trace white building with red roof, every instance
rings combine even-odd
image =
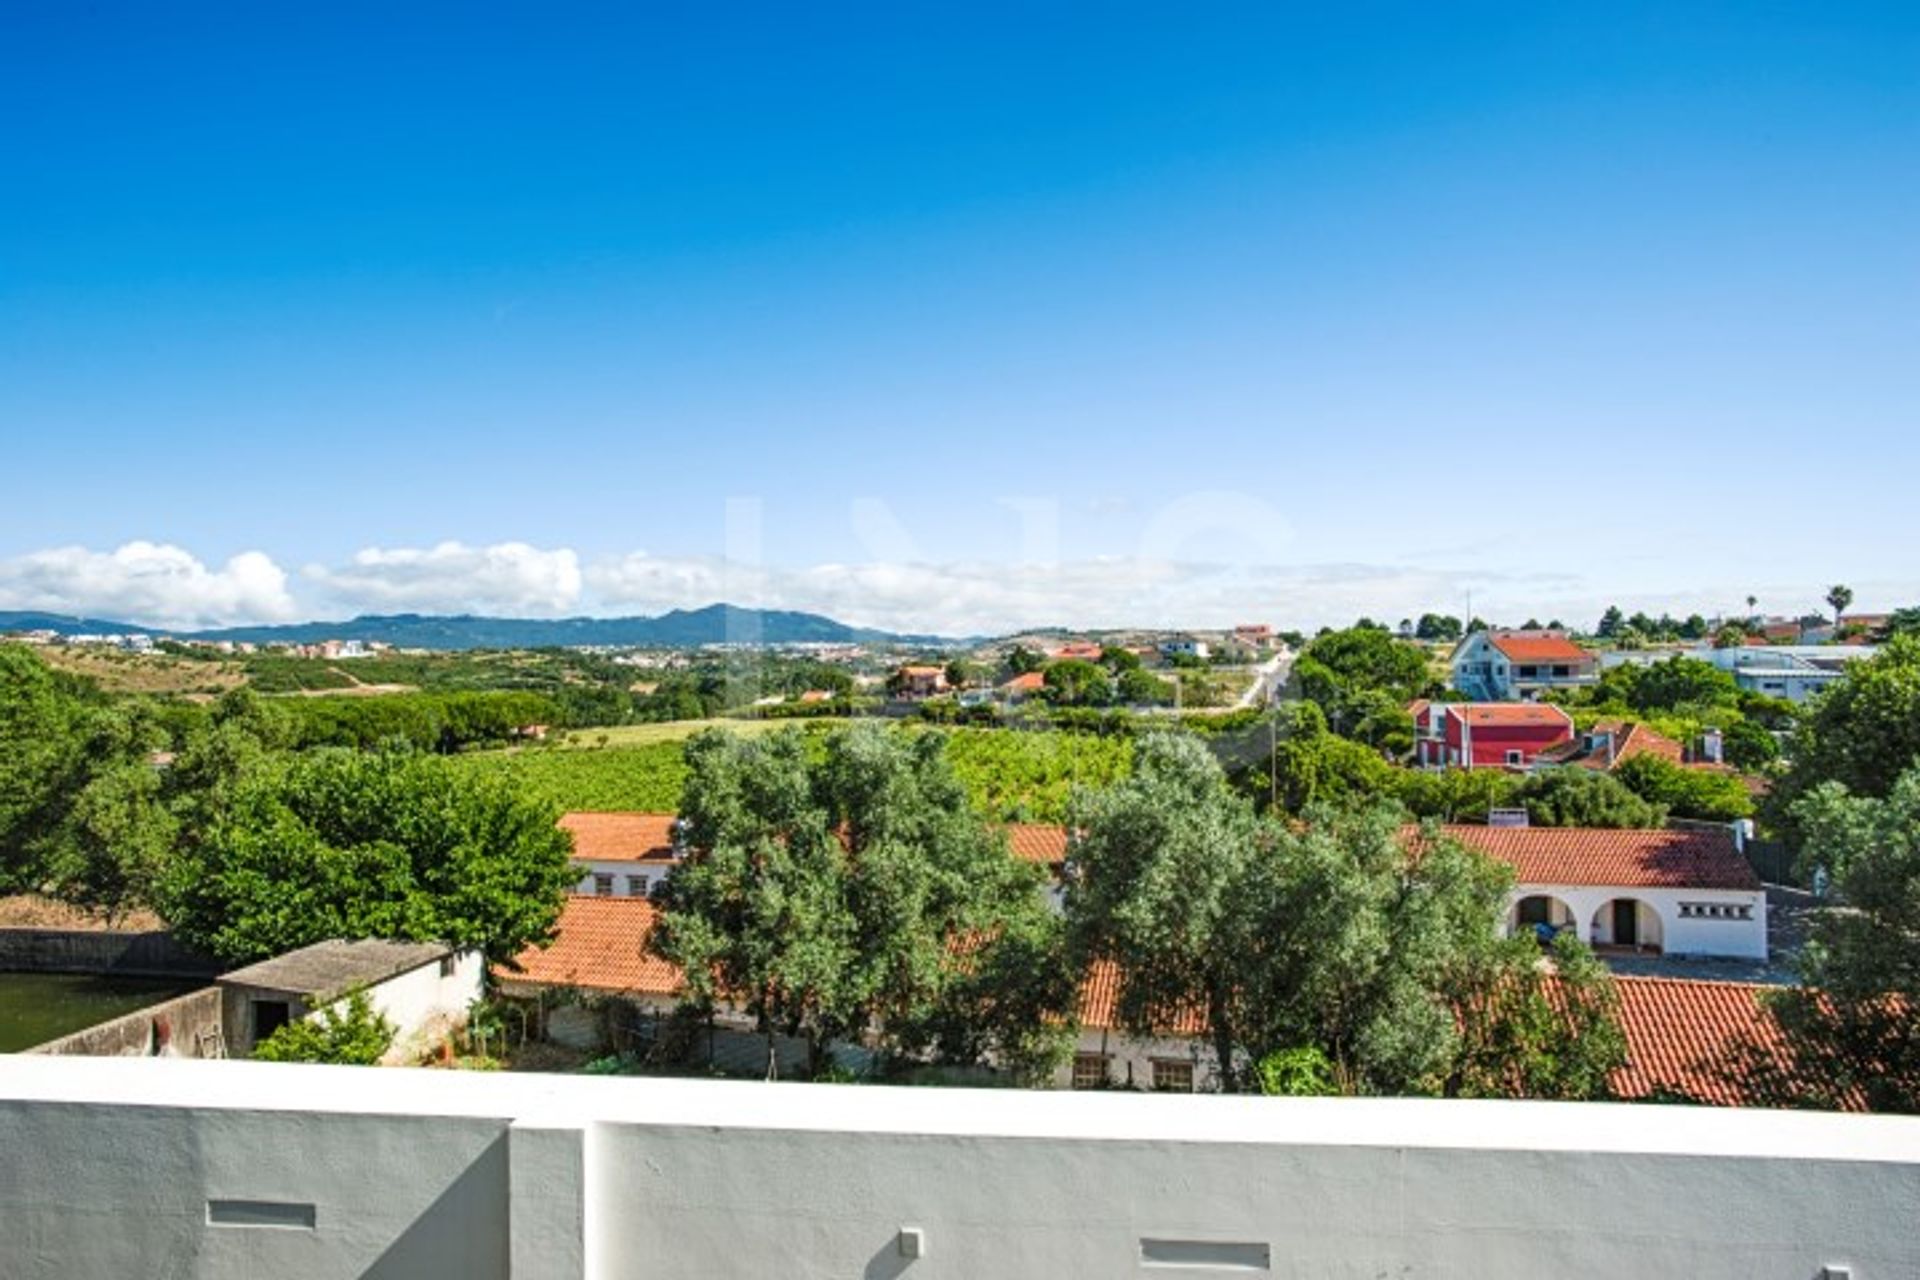
[[[1738,828],[1602,829],[1449,825],[1441,831],[1513,869],[1515,881],[1508,908],[1509,930],[1568,931],[1599,949],[1759,960],[1768,959],[1766,893],[1743,853]]]
[[[598,896],[648,897],[684,855],[678,831],[676,815],[669,813],[637,812],[570,812],[561,817],[559,826],[572,836],[574,847],[573,861],[582,878],[576,887],[576,893]]]
[[[1590,686],[1599,682],[1600,658],[1574,643],[1563,630],[1484,630],[1468,634],[1457,646],[1451,659],[1452,686],[1479,700],[1533,700],[1550,691]]]

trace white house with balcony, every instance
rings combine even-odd
[[[573,812],[563,815],[559,824],[574,840],[573,864],[581,877],[574,892],[597,896],[649,897],[684,856],[684,841],[674,813],[628,812]]]
[[[1599,657],[1575,644],[1563,630],[1481,630],[1467,635],[1456,648],[1450,661],[1452,685],[1475,699],[1491,701],[1535,700],[1549,691],[1579,688],[1597,684],[1600,670]]]
[[[1604,951],[1767,960],[1767,897],[1758,876],[1743,855],[1743,832],[1737,828],[1621,829],[1449,826],[1444,833],[1513,868],[1516,880],[1508,906],[1509,931],[1530,930],[1544,938],[1563,930]]]

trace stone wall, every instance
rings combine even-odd
[[[142,976],[215,977],[223,967],[216,961],[182,946],[167,931],[123,932],[28,928],[0,928],[0,971],[25,972],[108,973]]]
[[[30,1054],[100,1057],[223,1057],[221,990],[211,986],[135,1011],[26,1050]]]

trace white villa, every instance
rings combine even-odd
[[[1443,832],[1514,868],[1516,879],[1509,909],[1509,929],[1568,930],[1597,948],[1664,954],[1767,960],[1767,902],[1763,886],[1741,851],[1744,834],[1739,828],[1629,829],[1498,827],[1452,825]]]

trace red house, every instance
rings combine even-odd
[[[1535,703],[1438,703],[1416,702],[1411,709],[1415,717],[1416,763],[1427,768],[1530,768],[1541,753],[1574,741],[1574,727],[1571,717],[1557,706]]]

